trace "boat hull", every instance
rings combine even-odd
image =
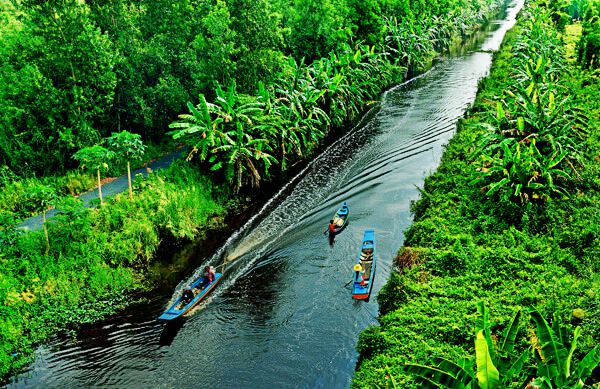
[[[343,204],[334,215],[332,220],[335,222],[341,221],[342,224],[337,227],[332,231],[330,233],[336,234],[340,232],[347,226],[349,219],[349,208],[345,202]]]
[[[189,303],[178,308],[182,303],[182,299],[181,295],[163,314],[158,317],[158,319],[168,321],[176,319],[186,314],[208,295],[222,278],[222,273],[216,273],[214,281],[199,291]],[[201,286],[204,278],[200,278],[191,285],[191,289],[195,290]]]
[[[361,248],[354,270],[352,293],[352,298],[358,300],[368,300],[370,297],[376,270],[376,260],[375,241],[374,230],[369,229],[364,232],[363,242]]]

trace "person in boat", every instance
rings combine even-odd
[[[356,263],[353,268],[354,272],[355,272],[354,281],[354,282],[361,283],[361,287],[363,283],[364,285],[364,279],[362,265],[358,263]]]
[[[182,295],[182,300],[186,305],[194,299],[194,292],[188,287],[186,287],[183,292]]]
[[[214,269],[210,266],[206,266],[204,269],[204,283],[203,281],[204,286],[206,286],[215,281],[215,274]]]
[[[328,231],[330,235],[333,234],[335,234],[337,226],[336,225],[333,219],[331,219],[328,227]]]
[[[334,243],[336,232],[336,224],[335,224],[333,219],[331,219],[327,229],[329,240],[329,244],[331,245],[335,244]]]

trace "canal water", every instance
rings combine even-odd
[[[445,144],[454,133],[457,121],[474,100],[479,80],[488,73],[493,55],[522,5],[522,0],[510,5],[504,18],[493,22],[464,52],[439,63],[427,73],[387,91],[379,104],[366,114],[358,124],[311,162],[223,245],[206,259],[215,266],[224,266],[224,278],[208,299],[180,322],[167,325],[155,320],[173,298],[172,291],[159,293],[144,305],[132,307],[120,315],[40,347],[29,370],[11,379],[8,388],[39,387],[73,388],[86,387],[145,388],[345,388],[350,385],[358,355],[355,348],[360,332],[368,326],[377,324],[378,305],[374,297],[368,302],[353,301],[345,284],[350,280],[364,230],[375,229],[378,261],[372,296],[376,295],[389,276],[393,259],[403,240],[403,232],[411,223],[410,202],[418,199],[424,178],[436,170]],[[350,208],[350,223],[331,246],[324,232],[332,215],[345,200]],[[190,281],[191,277],[180,282],[178,290]]]

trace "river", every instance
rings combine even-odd
[[[45,387],[188,388],[192,387],[239,388],[345,388],[350,385],[358,356],[355,348],[360,332],[368,326],[377,324],[378,305],[374,297],[368,302],[353,301],[345,284],[349,282],[364,230],[374,228],[379,261],[372,296],[376,295],[389,276],[393,259],[403,240],[403,231],[411,224],[410,203],[418,198],[425,177],[437,168],[445,144],[454,133],[457,121],[474,100],[479,80],[488,73],[493,55],[522,5],[522,0],[508,7],[502,20],[493,21],[464,51],[439,63],[429,72],[389,90],[383,95],[381,103],[373,107],[360,122],[310,163],[207,260],[215,266],[226,263],[223,280],[209,297],[182,321],[169,326],[155,320],[171,301],[173,291],[157,292],[148,303],[134,306],[117,316],[46,344],[36,351],[35,360],[28,370],[10,380],[8,388]],[[350,206],[350,223],[331,246],[323,233],[330,218],[344,200]],[[180,289],[190,279],[180,282]]]

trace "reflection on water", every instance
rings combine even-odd
[[[361,123],[320,155],[209,260],[216,267],[226,262],[225,276],[219,287],[184,320],[167,326],[154,320],[166,308],[170,295],[158,295],[146,305],[132,309],[123,315],[80,332],[76,339],[58,340],[38,350],[36,360],[29,371],[12,381],[9,387],[177,387],[263,388],[282,387],[336,388],[349,386],[357,357],[355,347],[359,333],[367,326],[376,323],[377,303],[374,297],[369,303],[353,301],[347,287],[365,228],[375,228],[379,261],[372,295],[378,292],[390,273],[393,258],[403,239],[403,232],[411,223],[410,202],[420,196],[417,189],[438,164],[444,145],[453,134],[456,122],[474,99],[479,79],[488,73],[492,55],[484,50],[496,48],[510,22],[494,23],[496,30],[486,31],[485,40],[469,52],[441,63],[427,73],[386,92],[381,104],[373,108]],[[344,200],[350,206],[350,223],[331,246],[324,231],[330,218]],[[514,18],[517,6],[507,12],[508,18]]]

